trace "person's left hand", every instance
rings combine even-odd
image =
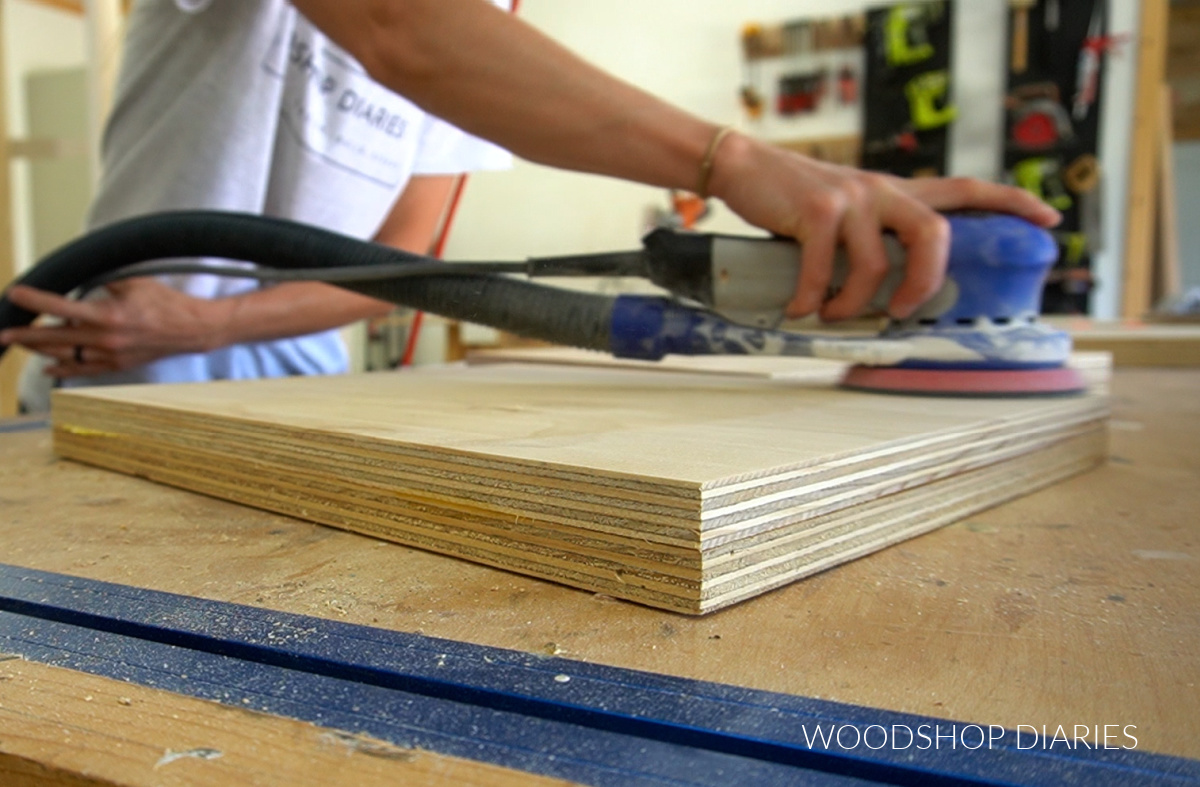
[[[207,351],[220,345],[216,330],[221,324],[222,302],[199,299],[186,295],[149,278],[134,278],[107,285],[108,297],[94,300],[74,301],[52,293],[25,286],[14,286],[7,295],[14,304],[29,311],[60,318],[64,324],[13,328],[0,332],[0,345],[17,344],[54,360],[44,373],[57,378],[95,375],[132,368],[171,355]]]

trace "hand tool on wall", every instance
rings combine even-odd
[[[1063,182],[1068,189],[1077,195],[1080,232],[1086,241],[1086,251],[1090,254],[1095,254],[1103,250],[1103,234],[1101,226],[1101,210],[1102,202],[1100,195],[1103,173],[1098,160],[1093,154],[1082,154],[1065,167]]]
[[[897,152],[909,155],[915,155],[920,149],[920,141],[915,132],[908,130],[896,134],[886,139],[872,141],[867,144],[866,151],[871,154],[881,154],[893,152]]]
[[[744,25],[741,32],[741,38],[744,59],[749,61],[778,56],[784,52],[784,35],[782,25],[765,26],[756,22],[749,22]]]
[[[923,73],[913,78],[905,86],[905,92],[909,102],[912,126],[919,131],[943,127],[954,121],[957,116],[957,108],[946,99],[949,88],[949,74],[945,69]]]
[[[891,8],[887,16],[885,43],[887,64],[894,67],[910,66],[933,57],[935,50],[929,39],[928,28],[929,23],[940,18],[942,11],[940,4],[902,3]]]
[[[744,108],[750,118],[756,120],[761,118],[764,110],[765,100],[760,86],[761,65],[760,61],[764,58],[778,55],[782,50],[782,27],[765,28],[757,23],[748,23],[743,28],[741,35],[743,50],[743,84],[739,91],[739,97]]]
[[[1062,261],[1066,267],[1074,267],[1080,265],[1088,251],[1088,241],[1082,232],[1065,232],[1056,234],[1056,238],[1063,249]]]
[[[1073,141],[1075,134],[1068,113],[1061,103],[1058,85],[1052,81],[1019,86],[1007,96],[1005,102],[1009,115],[1010,135],[1013,143],[1022,150],[1031,151],[1045,150]]]
[[[1096,0],[1086,37],[1080,50],[1076,78],[1076,90],[1073,100],[1072,114],[1076,121],[1084,120],[1088,115],[1091,105],[1095,102],[1097,94],[1101,59],[1105,53],[1112,51],[1125,41],[1126,35],[1103,35],[1105,0]]]
[[[1095,6],[1086,37],[1081,48],[1078,62],[1075,93],[1072,112],[1076,120],[1083,120],[1087,115],[1091,104],[1095,99],[1102,47],[1102,12],[1103,2],[1097,2]]]
[[[1058,31],[1061,21],[1061,11],[1060,0],[1046,0],[1045,4],[1043,20],[1043,26],[1046,31],[1052,33]]]
[[[1013,167],[1012,174],[1014,184],[1033,194],[1043,201],[1061,211],[1069,210],[1074,203],[1072,197],[1068,194],[1063,182],[1060,163],[1056,159],[1047,157],[1032,157],[1019,162]]]
[[[1080,376],[1066,365],[1071,338],[1038,322],[1042,284],[1059,251],[1051,234],[1019,218],[997,215],[952,215],[948,274],[941,291],[908,319],[893,323],[878,337],[858,338],[805,335],[776,329],[796,288],[800,250],[791,240],[653,231],[637,251],[532,259],[525,262],[448,263],[295,223],[262,216],[211,212],[184,212],[149,215],[103,227],[54,252],[21,277],[19,283],[63,294],[132,276],[196,272],[273,280],[319,280],[392,302],[542,340],[651,360],[670,354],[758,354],[822,357],[854,362],[844,384],[862,389],[962,395],[1075,393],[1085,387]],[[607,296],[536,284],[500,274],[532,276],[634,276],[649,279],[673,296]],[[875,307],[882,307],[903,278],[905,251],[895,238],[887,239],[891,273],[876,297]],[[16,306],[0,297],[0,328],[27,324],[36,316]],[[204,257],[255,262],[262,267],[195,265],[169,259]],[[849,266],[840,251],[832,287],[841,286]]]
[[[1013,73],[1020,74],[1024,73],[1028,67],[1029,35],[1029,11],[1035,4],[1037,0],[1010,0],[1010,5],[1012,9],[1012,41],[1011,62],[1010,66]]]
[[[765,102],[761,92],[753,85],[748,83],[743,85],[739,92],[739,97],[744,109],[749,117],[754,121],[762,118]]]
[[[1066,168],[1063,175],[1063,180],[1066,187],[1077,194],[1083,194],[1091,191],[1097,187],[1100,177],[1100,169],[1098,160],[1094,154],[1083,154],[1074,159]]]
[[[1046,150],[1074,139],[1074,133],[1065,109],[1059,103],[1046,99],[1038,99],[1023,104],[1013,112],[1013,118],[1011,135],[1014,143],[1023,150],[1030,151]]]

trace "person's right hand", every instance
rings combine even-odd
[[[948,221],[938,211],[969,209],[1015,214],[1047,228],[1061,221],[1058,212],[1025,190],[969,178],[908,179],[824,163],[736,133],[728,135],[716,150],[709,191],[749,223],[802,243],[799,283],[786,315],[795,319],[818,311],[824,320],[852,318],[867,306],[889,269],[881,233],[890,229],[908,251],[904,280],[889,301],[889,315],[902,320],[938,291],[945,274],[950,242]],[[833,270],[834,253],[839,245],[846,248],[849,265],[847,278],[836,297],[825,301]]]

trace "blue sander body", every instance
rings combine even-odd
[[[615,356],[653,360],[668,354],[747,354],[819,357],[855,363],[842,381],[849,388],[910,393],[976,395],[1066,394],[1084,391],[1085,381],[1068,363],[1072,345],[1068,334],[1039,322],[1041,298],[1045,277],[1058,256],[1057,244],[1048,232],[1024,220],[1004,215],[950,215],[951,243],[946,279],[940,291],[907,320],[891,322],[878,336],[841,338],[824,334],[808,335],[777,329],[795,286],[800,248],[789,240],[705,236],[710,253],[690,255],[711,268],[711,290],[691,289],[688,294],[705,308],[699,309],[675,299],[638,296],[619,296],[612,312],[611,351]],[[881,312],[903,276],[904,250],[892,237],[887,242],[892,271],[872,302]],[[671,261],[689,256],[679,250],[653,250],[668,239],[650,237],[646,247]],[[849,267],[841,251],[835,263],[834,285],[838,285]],[[669,289],[683,289],[666,277],[651,275]]]

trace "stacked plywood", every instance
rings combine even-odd
[[[1100,397],[1039,400],[938,400],[841,392],[823,385],[730,376],[511,364],[396,374],[159,386],[133,386],[55,393],[55,449],[64,456],[240,502],[665,608],[692,613],[708,612],[926,531],[1093,466],[1104,457],[1106,406]]]

